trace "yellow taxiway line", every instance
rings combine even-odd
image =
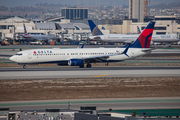
[[[95,77],[99,77],[108,76],[110,74],[106,74],[102,75],[94,76]]]

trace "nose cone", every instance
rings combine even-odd
[[[16,61],[16,56],[13,56],[9,58],[11,61]]]

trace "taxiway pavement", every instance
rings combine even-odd
[[[180,66],[133,66],[120,66],[116,67],[109,66],[105,67],[95,67],[89,68],[69,67],[30,67],[25,69],[21,68],[11,67],[13,68],[8,68],[4,67],[0,68],[0,78],[1,80],[24,79],[38,79],[57,78],[88,78],[107,77],[168,77],[166,76],[180,77]]]

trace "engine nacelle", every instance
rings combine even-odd
[[[68,65],[71,66],[80,66],[84,65],[84,61],[81,59],[71,59],[68,61]]]

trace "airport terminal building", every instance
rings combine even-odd
[[[40,19],[33,20],[28,20],[23,18],[17,17],[13,17],[6,19],[0,20],[0,38],[1,40],[8,39],[19,39],[19,35],[22,35],[24,32],[23,24],[25,24],[28,33],[34,34],[49,35],[54,36],[54,38],[63,38],[63,36],[68,36],[76,34],[83,36],[87,36],[91,35],[91,31],[88,25],[88,19],[80,19],[82,20],[73,19],[55,18],[50,19],[46,20]],[[92,19],[95,23],[104,34],[137,34],[137,27],[138,25],[141,31],[142,31],[151,19],[156,21],[155,28],[153,34],[172,34],[177,35],[178,38],[180,38],[180,19],[175,16],[156,16],[148,19],[143,19],[147,22],[136,22],[135,23],[133,19]]]

